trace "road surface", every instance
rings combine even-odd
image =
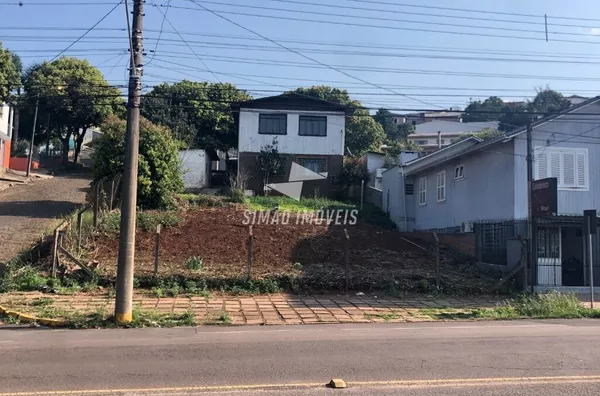
[[[210,327],[167,329],[93,330],[80,331],[62,330],[0,330],[0,396],[21,392],[25,395],[39,394],[100,395],[116,390],[130,395],[224,395],[364,395],[521,395],[597,395],[600,389],[600,321],[573,320],[569,321],[534,321],[508,322],[294,326],[272,327]],[[350,386],[345,389],[328,389],[322,386],[332,378],[343,378]]]

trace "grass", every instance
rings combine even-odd
[[[232,320],[228,313],[228,312],[223,310],[216,314],[212,316],[207,318],[204,322],[204,324],[209,325],[228,325],[232,323]]]
[[[192,256],[187,259],[185,263],[185,267],[189,270],[194,271],[199,271],[204,269],[204,263],[203,259],[196,256]]]
[[[148,232],[154,232],[159,224],[164,228],[174,227],[180,224],[182,220],[177,211],[141,211],[137,213],[136,222],[138,228],[143,231]],[[104,215],[99,222],[99,231],[110,234],[118,234],[120,227],[120,211],[116,210]]]
[[[178,196],[180,200],[186,202],[192,206],[209,207],[218,207],[227,205],[227,202],[224,201],[222,197],[210,195],[198,194],[187,193],[183,194],[179,194]]]
[[[401,317],[398,313],[394,312],[389,312],[391,313],[365,313],[364,316],[366,319],[370,319],[377,318],[382,319],[386,321],[398,319]]]

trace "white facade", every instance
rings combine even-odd
[[[191,149],[189,150],[182,150],[179,152],[180,168],[186,191],[196,192],[204,188],[210,187],[210,173],[212,162],[209,158],[205,150],[201,149]]]
[[[0,139],[9,140],[11,136],[12,132],[12,114],[13,110],[12,107],[7,104],[0,104]]]
[[[249,152],[256,153],[260,152],[262,147],[272,144],[276,138],[278,152],[282,154],[332,155],[344,155],[345,114],[341,112],[329,112],[281,110],[247,109],[241,109],[239,119],[239,152]],[[326,136],[299,136],[299,120],[301,115],[316,116],[327,116],[327,129]],[[286,134],[259,134],[259,118],[261,113],[266,114],[287,114],[287,127]]]

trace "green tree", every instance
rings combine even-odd
[[[263,175],[263,185],[266,186],[269,182],[269,177],[272,175],[277,175],[282,173],[283,171],[285,160],[279,153],[276,138],[274,138],[271,144],[262,147],[257,157],[257,171]]]
[[[309,88],[304,87],[298,88],[294,91],[299,94],[316,98],[344,105],[355,109],[353,115],[347,118],[346,125],[345,141],[346,149],[351,155],[359,156],[370,150],[379,150],[384,141],[386,136],[383,127],[370,116],[369,111],[365,109],[361,109],[361,102],[351,99],[347,91],[329,86],[314,86]]]
[[[495,96],[491,96],[483,101],[475,101],[469,104],[466,108],[463,115],[463,122],[475,122],[498,121],[502,116],[502,112],[505,106],[505,104],[501,98]]]
[[[405,141],[410,134],[414,133],[415,129],[413,125],[404,123],[398,124],[394,124],[394,115],[388,110],[384,108],[380,108],[373,117],[383,128],[387,138],[388,142],[395,141]]]
[[[245,92],[238,89],[233,85],[228,83],[221,83],[195,82],[185,80],[174,84],[163,83],[153,88],[153,90],[144,96],[142,102],[142,115],[155,123],[169,127],[175,138],[184,142],[189,146],[208,147],[224,150],[237,147],[238,135],[234,125],[234,120],[230,110],[230,102],[245,101],[252,98]]]
[[[26,71],[24,76],[25,100],[29,107],[33,108],[39,97],[40,110],[39,118],[41,129],[45,127],[45,139],[55,136],[59,138],[63,146],[63,162],[68,163],[69,144],[72,137],[75,144],[75,152],[74,159],[76,163],[87,130],[91,127],[98,126],[112,113],[122,111],[123,102],[120,91],[110,86],[104,78],[101,72],[86,60],[64,57],[49,63],[34,66]]]
[[[8,50],[2,48],[2,44],[0,41],[0,103],[4,102],[8,100],[12,91],[20,86],[20,80],[19,65],[14,62],[18,58]]]
[[[143,208],[154,209],[171,207],[173,203],[173,196],[183,190],[184,186],[179,166],[178,145],[167,128],[153,124],[142,117],[140,124],[140,139],[138,177],[138,205]],[[125,143],[126,121],[120,119],[115,116],[109,116],[101,126],[103,134],[96,144],[93,156],[94,160],[94,181],[122,173],[125,154]]]

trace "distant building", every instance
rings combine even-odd
[[[461,136],[467,134],[476,133],[486,128],[497,129],[500,123],[496,121],[488,122],[479,122],[465,123],[439,120],[434,121],[415,125],[415,133],[408,136],[408,140],[421,147],[424,153],[430,153],[458,141]]]
[[[460,111],[454,110],[452,108],[443,111],[429,112],[410,113],[402,114],[393,114],[393,120],[394,124],[408,124],[417,125],[433,121],[440,120],[459,122],[462,120],[463,113]]]
[[[5,169],[9,167],[10,154],[11,150],[11,141],[13,125],[14,110],[9,104],[0,104],[0,174],[4,173]]]

